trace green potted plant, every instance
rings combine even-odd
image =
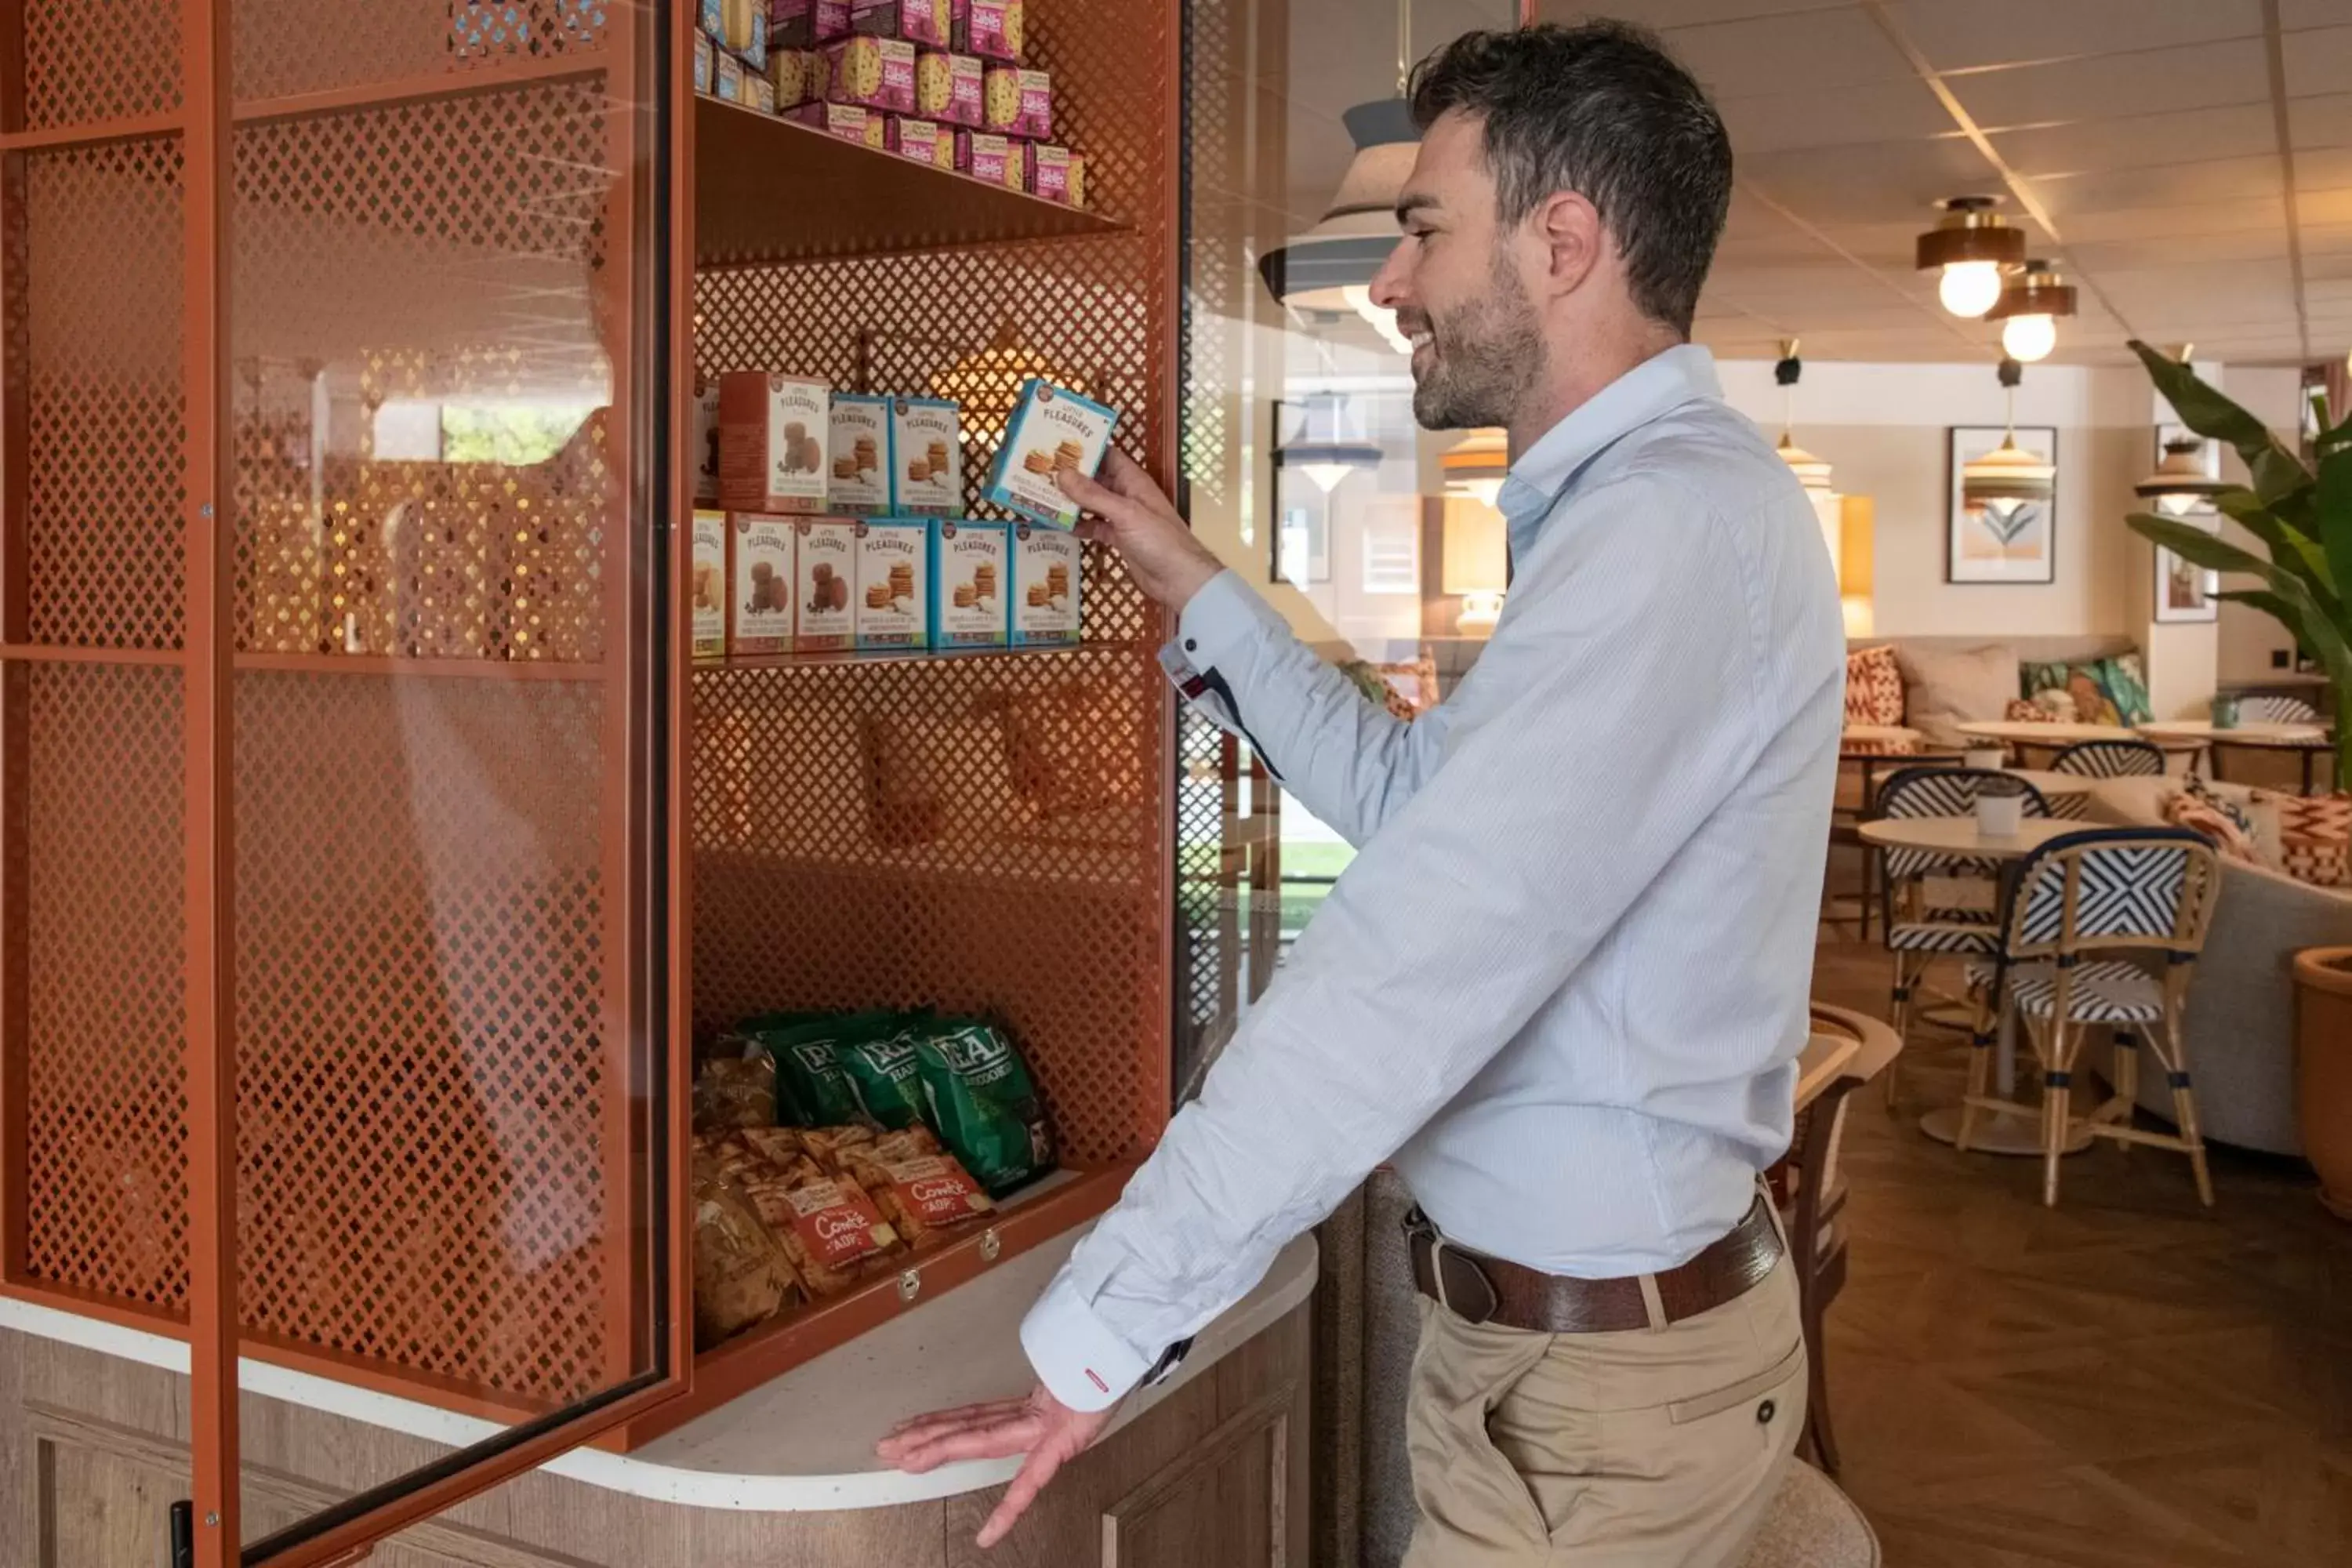
[[[2315,472],[2255,416],[2200,379],[2189,367],[2136,340],[2130,345],[2183,424],[2200,436],[2227,442],[2239,452],[2250,471],[2252,486],[2226,489],[2215,498],[2216,509],[2241,524],[2266,547],[2267,559],[2179,520],[2142,513],[2127,519],[2133,530],[2199,567],[2259,577],[2263,587],[2223,592],[2220,597],[2250,605],[2278,619],[2323,668],[2336,696],[2336,788],[2352,791],[2352,418],[2330,425],[2336,412],[2322,406]]]

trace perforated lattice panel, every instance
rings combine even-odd
[[[604,1247],[604,899],[599,858],[602,690],[592,684],[254,674],[238,679],[236,763],[239,1221],[244,1321],[250,1330],[530,1397],[575,1395],[602,1383]]]
[[[507,59],[589,57],[608,44],[610,22],[626,0],[233,0],[234,91],[239,100],[264,99],[416,78]]]
[[[593,79],[545,84],[243,128],[236,137],[237,266],[233,277],[237,375],[232,415],[237,460],[236,632],[240,647],[268,651],[593,662],[604,655],[603,554],[620,500],[608,441],[612,369],[602,317],[612,107]],[[491,424],[522,405],[536,411],[529,425]]]
[[[706,1031],[762,1008],[932,1005],[1001,1015],[1031,1058],[1067,1158],[1085,1165],[1138,1152],[1166,1121],[1169,1069],[1167,686],[1154,658],[1161,620],[1108,553],[1088,547],[1082,651],[703,670],[693,680],[694,1011]],[[699,368],[787,370],[873,391],[951,395],[965,405],[967,498],[974,506],[1021,378],[1039,374],[1078,386],[1122,411],[1118,443],[1156,468],[1168,440],[1172,245],[1167,111],[1174,89],[1173,7],[1128,0],[1031,11],[1033,55],[1056,79],[1057,131],[1087,157],[1090,201],[1132,232],[1060,243],[704,271],[697,280]]]
[[[177,669],[47,663],[9,668],[10,705],[24,713],[24,739],[7,763],[21,812],[6,826],[23,866],[25,967],[26,1277],[171,1310],[184,1307],[187,1289],[184,1052],[182,686]]]
[[[154,0],[131,6],[116,0],[14,0],[23,12],[26,128],[37,130],[169,112],[180,107],[182,88],[178,44],[182,23],[180,0]]]
[[[26,394],[28,435],[23,531],[30,641],[72,647],[176,648],[184,632],[182,303],[182,172],[176,140],[138,140],[26,154],[5,206],[14,273],[7,311]]]

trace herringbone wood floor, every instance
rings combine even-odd
[[[2215,1150],[2216,1209],[2200,1208],[2183,1157],[2103,1146],[2069,1161],[2058,1209],[2041,1205],[2039,1162],[1957,1153],[1917,1131],[1917,1113],[1958,1097],[1963,1052],[1953,1036],[1921,1028],[1905,1056],[1902,1115],[1889,1118],[1875,1087],[1854,1099],[1844,1144],[1851,1180],[1851,1279],[1828,1319],[1830,1380],[1845,1486],[1878,1528],[1890,1568],[2345,1567],[2352,1563],[2352,1231],[2317,1208],[2308,1171],[2293,1163]],[[1879,948],[1824,944],[1815,995],[1885,1016],[1886,961]]]

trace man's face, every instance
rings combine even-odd
[[[1496,223],[1495,185],[1483,160],[1481,121],[1451,111],[1429,127],[1398,206],[1403,236],[1370,290],[1375,302],[1397,310],[1398,328],[1412,340],[1416,420],[1432,430],[1507,425],[1544,370],[1546,352],[1540,320],[1521,277],[1513,239]]]

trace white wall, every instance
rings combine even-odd
[[[2218,674],[2222,681],[2261,679],[2274,674],[2272,653],[2284,650],[2292,660],[2294,638],[2274,619],[2249,606],[2224,603],[2219,616]],[[2301,370],[2294,367],[2233,367],[2222,379],[2223,391],[2258,417],[2292,447],[2300,440]],[[2263,545],[2235,523],[2224,523],[2224,537],[2259,554],[2266,553]],[[2234,451],[2224,451],[2224,475],[2237,484],[2250,482],[2245,468]],[[2225,578],[2225,587],[2259,587],[2259,580],[2250,576]]]
[[[2147,381],[2137,370],[2029,366],[2015,403],[2019,425],[2054,426],[2058,432],[2054,581],[2047,586],[1954,584],[1945,582],[1949,475],[1948,427],[2004,424],[2007,397],[1990,364],[1874,364],[1809,361],[1795,396],[1798,443],[1832,463],[1837,490],[1875,499],[1874,636],[2132,637],[2136,630],[2126,562],[2131,486],[2147,469],[2152,439]],[[1732,361],[1719,365],[1727,398],[1777,440],[1784,402],[1769,362]]]

